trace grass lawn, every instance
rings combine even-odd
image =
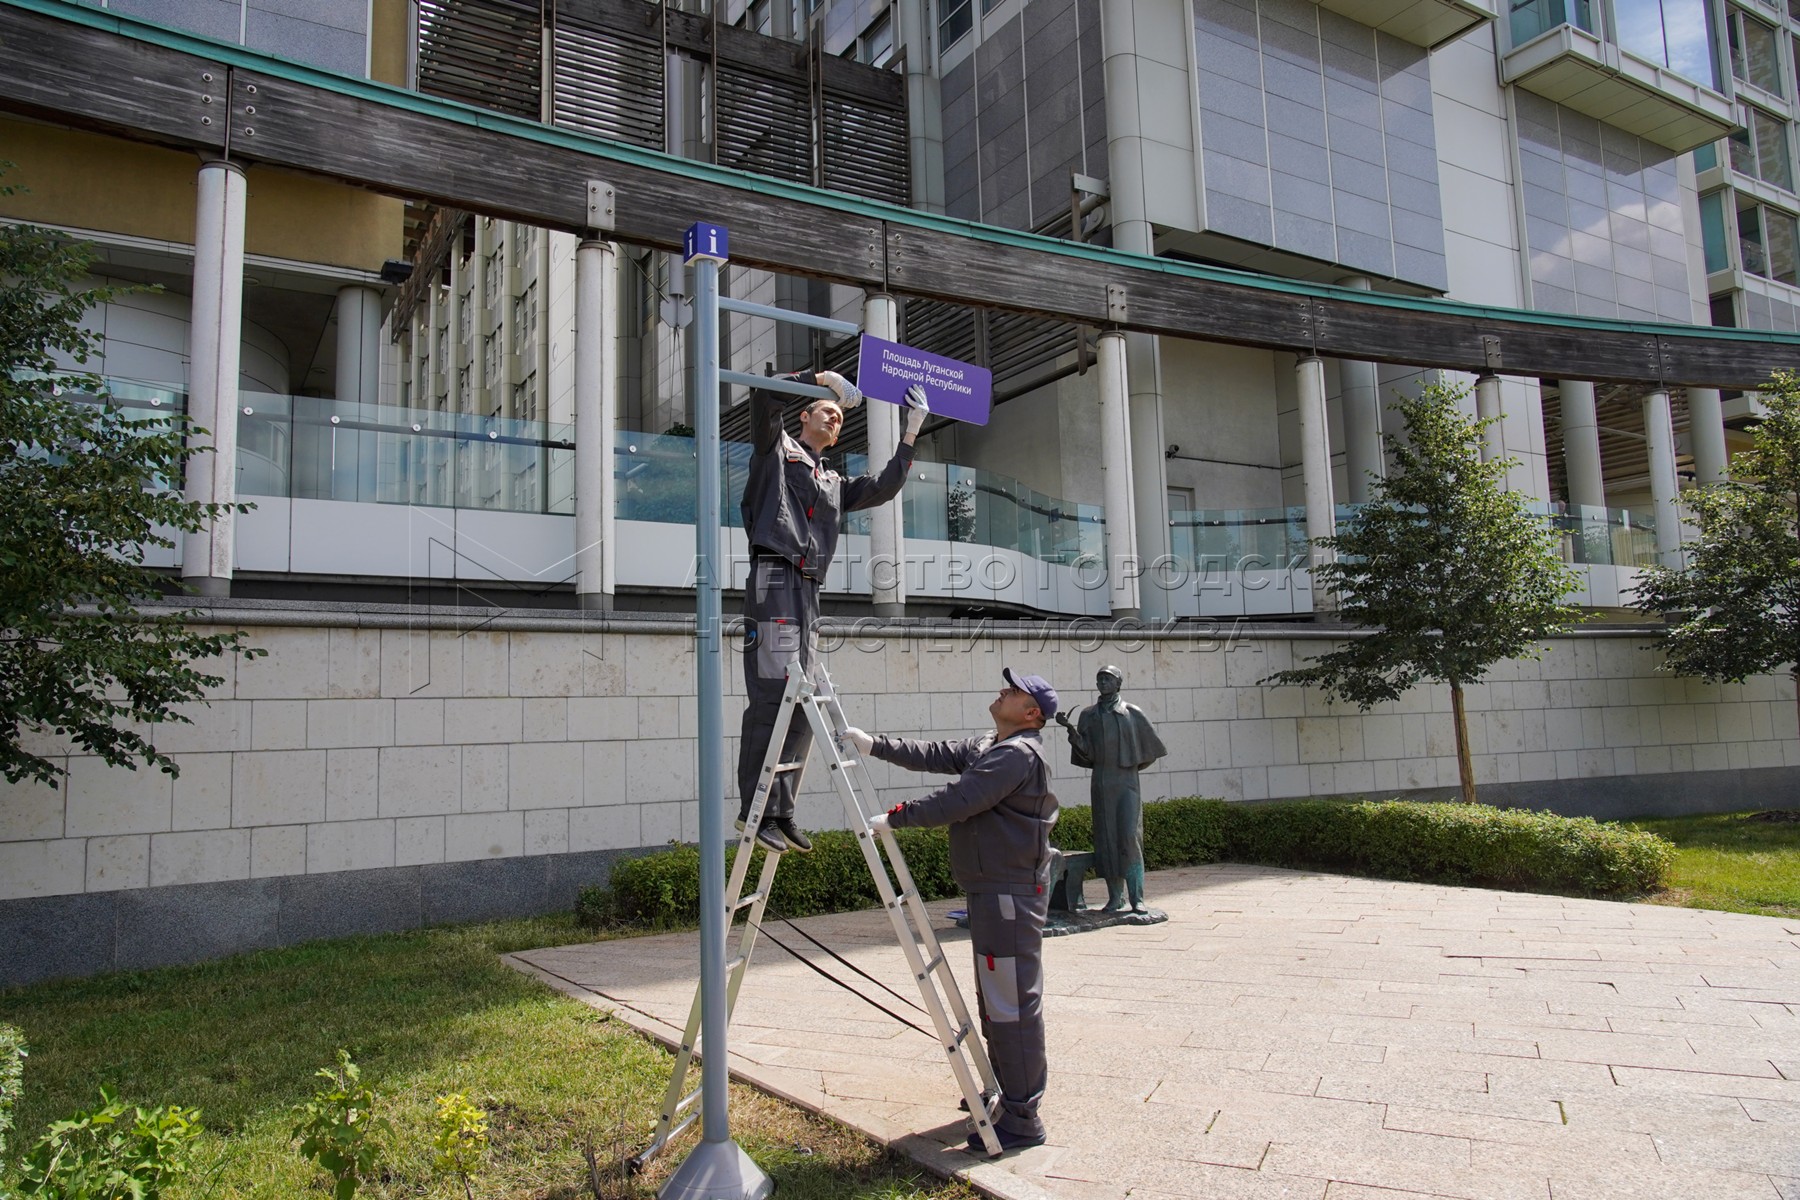
[[[1800,917],[1800,819],[1777,821],[1755,819],[1755,813],[1734,813],[1632,821],[1631,826],[1661,835],[1677,845],[1677,856],[1668,891],[1648,899],[1681,906],[1788,917]]]
[[[499,964],[499,953],[591,939],[568,917],[553,917],[311,944],[202,965],[44,985],[0,994],[0,1020],[23,1028],[31,1050],[9,1156],[26,1151],[49,1122],[95,1104],[101,1083],[132,1104],[198,1106],[207,1130],[195,1173],[169,1200],[323,1197],[326,1178],[290,1147],[291,1108],[314,1091],[313,1072],[347,1047],[387,1106],[398,1133],[385,1176],[359,1196],[462,1198],[461,1184],[433,1172],[429,1122],[435,1095],[460,1090],[491,1114],[491,1151],[473,1194],[488,1199],[575,1200],[594,1197],[581,1149],[591,1143],[603,1171],[647,1142],[673,1061],[670,1055],[618,1023]],[[975,1192],[935,1178],[840,1127],[734,1084],[732,1132],[790,1199],[972,1200]],[[650,1197],[698,1136],[692,1129],[636,1180],[603,1180],[603,1198]]]

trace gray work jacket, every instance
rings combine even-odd
[[[903,442],[878,476],[871,473],[847,480],[782,427],[784,404],[781,394],[752,390],[751,431],[753,450],[741,504],[745,528],[751,550],[784,558],[809,579],[822,582],[835,554],[843,513],[874,507],[898,495],[913,460],[913,448]],[[804,383],[817,382],[812,371],[795,376]]]
[[[873,756],[913,770],[960,775],[956,780],[922,798],[893,806],[888,815],[892,827],[949,825],[950,864],[957,884],[968,894],[1036,895],[1047,890],[1051,862],[1049,836],[1058,812],[1058,802],[1050,786],[1051,771],[1038,731],[1027,729],[996,743],[992,732],[962,741],[927,742],[881,736],[874,737]]]

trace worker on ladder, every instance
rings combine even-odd
[[[1002,1097],[994,1127],[1002,1151],[1044,1143],[1047,1132],[1037,1112],[1048,1080],[1043,1012],[1042,939],[1049,906],[1050,835],[1059,807],[1050,785],[1051,770],[1039,733],[1058,709],[1058,696],[1047,679],[1004,671],[1005,686],[988,709],[996,724],[992,733],[961,741],[926,742],[868,734],[851,726],[839,736],[859,753],[917,771],[959,775],[958,779],[917,800],[900,803],[871,819],[872,829],[949,825],[950,866],[956,883],[966,894],[970,939],[974,953],[982,1031]],[[971,1151],[984,1150],[978,1133],[968,1140]]]
[[[752,555],[745,596],[743,662],[747,701],[742,721],[739,764],[740,830],[748,818],[791,663],[810,673],[816,661],[815,628],[819,614],[819,589],[835,554],[843,514],[884,504],[900,492],[913,459],[913,447],[929,408],[925,391],[916,384],[906,392],[907,418],[901,444],[880,473],[846,479],[825,462],[824,455],[837,441],[847,412],[863,401],[859,390],[835,371],[804,371],[789,378],[828,388],[837,399],[815,398],[802,405],[798,438],[784,430],[782,395],[761,389],[751,391],[752,454],[742,500],[743,520]],[[792,775],[774,779],[756,838],[770,851],[809,851],[812,843],[796,825]],[[785,763],[806,758],[812,742],[807,720],[791,721],[781,757]]]

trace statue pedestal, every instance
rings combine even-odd
[[[1107,912],[1086,908],[1072,911],[1053,909],[1049,912],[1043,933],[1045,937],[1088,932],[1114,926],[1141,926],[1166,922],[1169,918],[1165,911],[1148,907],[1144,912],[1123,911]],[[960,927],[967,928],[967,910],[957,909],[947,914]]]

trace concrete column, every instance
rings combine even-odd
[[[1153,334],[1128,333],[1125,348],[1128,389],[1128,435],[1133,466],[1133,491],[1138,569],[1154,582],[1138,589],[1138,606],[1144,618],[1161,619],[1171,615],[1173,598],[1165,587],[1156,585],[1159,564],[1167,563],[1170,548],[1160,343]],[[1107,105],[1107,133],[1110,168],[1113,245],[1119,250],[1149,256],[1155,255],[1155,230],[1143,181],[1141,138],[1135,104]],[[1118,97],[1138,96],[1140,89],[1134,0],[1103,0],[1101,7],[1106,93]]]
[[[1587,381],[1563,380],[1559,382],[1568,501],[1571,506],[1603,508],[1606,500],[1598,435],[1594,385]]]
[[[1373,480],[1385,476],[1385,459],[1381,433],[1381,409],[1377,369],[1375,363],[1356,360],[1340,360],[1341,404],[1348,503],[1366,503],[1370,498]],[[1341,285],[1363,291],[1371,291],[1371,281],[1365,276],[1353,276],[1340,281]]]
[[[1650,481],[1654,509],[1656,546],[1659,559],[1665,566],[1680,566],[1681,529],[1677,504],[1678,486],[1675,470],[1675,456],[1669,394],[1664,390],[1655,390],[1645,396],[1643,402],[1644,425],[1647,444]]]
[[[614,446],[618,407],[616,372],[610,368],[607,351],[616,327],[617,263],[616,247],[609,241],[589,239],[581,241],[576,254],[576,335],[574,353],[576,566],[578,607],[588,611],[612,608],[616,575]]]
[[[910,201],[913,207],[941,214],[945,207],[943,138],[940,79],[933,69],[929,18],[924,0],[897,0],[898,39],[904,58],[909,137]]]
[[[1726,446],[1720,394],[1717,389],[1687,388],[1687,397],[1690,421],[1690,434],[1697,481],[1702,486],[1725,481],[1728,475]]]
[[[1326,396],[1323,362],[1319,357],[1302,357],[1296,363],[1303,480],[1306,515],[1306,534],[1309,544],[1335,535],[1335,501],[1332,482],[1329,439],[1325,402]],[[1314,578],[1313,589],[1315,613],[1335,610],[1335,598]],[[1332,560],[1332,553],[1313,544],[1309,548],[1309,563],[1314,569]]]
[[[1506,457],[1503,423],[1504,414],[1499,378],[1491,373],[1484,373],[1477,378],[1475,387],[1477,414],[1481,420],[1492,422],[1483,429],[1482,462],[1493,462]]]
[[[1099,337],[1097,363],[1100,404],[1100,448],[1106,521],[1107,573],[1110,609],[1114,617],[1137,616],[1141,604],[1137,570],[1137,527],[1134,501],[1126,333],[1108,330]]]
[[[378,402],[382,307],[380,290],[362,285],[350,285],[338,289],[335,308],[337,332],[335,386],[337,399],[373,405]]]
[[[228,505],[235,503],[244,246],[247,187],[241,167],[217,160],[201,166],[197,187],[195,252],[189,349],[190,367],[188,414],[208,434],[191,436],[190,445],[212,451],[194,455],[187,463],[184,496],[191,502]],[[208,521],[200,531],[184,536],[182,580],[204,596],[229,596],[234,564],[234,514],[227,510]]]
[[[905,591],[903,507],[899,497],[870,512],[869,577],[874,615],[881,617],[897,617],[904,614]],[[880,402],[866,402],[870,471],[880,471],[896,451],[900,443],[902,412],[898,406]],[[893,295],[872,292],[865,298],[863,324],[868,335],[890,341],[898,341],[898,307]]]

